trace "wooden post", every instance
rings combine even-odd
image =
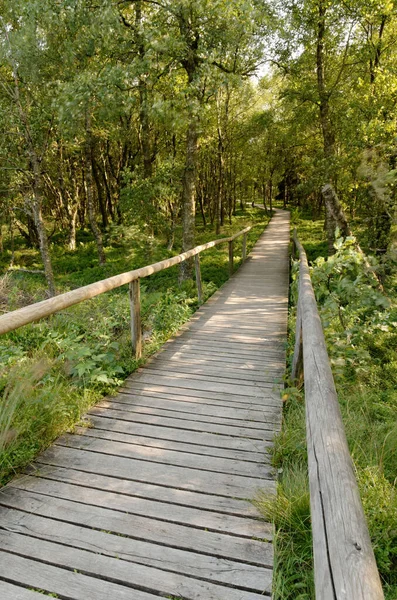
[[[246,247],[247,237],[247,233],[245,233],[243,234],[242,249],[242,262],[244,263],[246,259]]]
[[[295,344],[292,363],[291,374],[292,384],[296,387],[300,389],[303,385],[303,350],[302,327],[301,309],[299,299],[298,300],[297,312],[296,319],[296,323]]]
[[[140,282],[139,278],[129,283],[130,312],[131,318],[131,333],[133,353],[134,353],[136,360],[142,357],[142,337],[141,326],[140,303]]]
[[[231,277],[233,274],[234,269],[233,260],[234,260],[233,255],[233,244],[234,244],[233,240],[229,240],[229,276]]]
[[[198,302],[199,306],[201,306],[203,302],[202,287],[201,272],[200,265],[200,255],[196,253],[195,258],[195,269],[196,281],[198,298]]]

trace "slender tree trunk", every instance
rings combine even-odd
[[[183,176],[182,205],[182,222],[183,226],[182,245],[182,251],[184,252],[194,247],[195,237],[195,190],[198,143],[197,120],[195,115],[191,111],[187,133],[186,148],[186,156],[185,167]],[[180,274],[180,282],[191,278],[193,268],[192,261],[185,261],[181,263]]]
[[[143,161],[143,175],[145,179],[152,177],[152,150],[150,124],[148,109],[148,90],[147,83],[143,75],[140,75],[138,79],[139,101],[140,138]],[[134,4],[135,12],[135,35],[137,48],[142,72],[146,53],[144,40],[141,29],[142,25],[142,4],[141,0],[137,0]]]
[[[91,116],[88,108],[87,107],[86,118],[86,130],[85,153],[85,180],[88,215],[91,228],[93,232],[96,243],[99,260],[99,265],[104,265],[106,261],[104,252],[102,235],[96,220],[95,207],[94,202],[92,164],[91,158],[92,150]]]
[[[33,199],[30,203],[37,232],[39,238],[40,252],[44,267],[45,275],[48,287],[49,296],[54,296],[56,292],[51,260],[49,252],[48,241],[47,235],[42,214],[42,175],[39,157],[36,151],[31,133],[30,125],[27,114],[22,105],[20,94],[18,71],[18,66],[14,62],[14,97],[18,110],[20,119],[23,126],[27,151],[32,168],[33,176]]]
[[[317,51],[316,55],[317,87],[319,99],[320,120],[323,138],[324,156],[326,169],[325,174],[326,182],[335,183],[334,169],[335,149],[335,136],[333,127],[330,116],[329,94],[326,89],[324,70],[324,49],[326,24],[327,0],[319,0],[318,7]],[[328,255],[334,254],[335,228],[335,222],[329,207],[326,207],[326,212],[325,229],[327,233],[328,245]]]
[[[265,211],[265,213],[268,217],[269,213],[266,200],[267,200],[266,196],[267,192],[267,188],[265,183],[263,181],[262,186],[262,192],[263,204]]]
[[[102,219],[102,224],[104,229],[108,228],[109,223],[106,208],[106,204],[104,200],[103,191],[99,176],[97,164],[94,156],[94,152],[91,146],[91,162],[92,172],[95,183],[97,191],[99,207]]]

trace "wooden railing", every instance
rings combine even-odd
[[[350,455],[316,301],[311,281],[306,253],[294,232],[294,247],[300,255],[299,289],[296,328],[296,341],[292,369],[292,380],[297,384],[304,380],[306,415],[306,429],[314,560],[316,600],[382,600],[384,597],[355,476],[353,463]]]
[[[129,283],[129,290],[131,321],[132,346],[136,358],[140,358],[142,351],[142,339],[140,309],[140,279],[174,266],[190,258],[195,257],[195,271],[199,304],[202,305],[202,290],[200,260],[200,253],[219,244],[229,243],[229,275],[233,275],[233,268],[234,242],[238,237],[243,236],[242,247],[242,261],[246,261],[246,248],[247,234],[252,228],[248,227],[233,236],[212,241],[194,248],[184,253],[162,261],[108,278],[51,298],[5,314],[0,317],[0,334],[6,333],[77,304]]]

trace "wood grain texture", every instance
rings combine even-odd
[[[383,592],[368,531],[348,446],[318,310],[311,282],[307,258],[302,246],[297,242],[301,259],[299,281],[300,310],[302,322],[307,441],[315,572],[316,599],[321,600],[383,600]]]
[[[188,600],[257,600],[271,596],[273,557],[273,526],[263,522],[251,500],[259,491],[273,495],[276,488],[268,453],[282,422],[280,392],[284,370],[287,318],[289,214],[279,211],[239,271],[199,309],[188,324],[141,369],[129,377],[118,394],[101,402],[84,418],[88,425],[58,439],[22,476],[15,479],[0,492],[0,593],[3,600],[29,600],[38,595],[30,587],[70,600],[115,598],[139,600],[166,597]],[[89,294],[124,284],[173,264],[177,258],[150,266],[149,271],[134,271],[88,287]]]

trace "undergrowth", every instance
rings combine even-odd
[[[347,436],[378,567],[384,588],[386,600],[395,600],[397,596],[397,322],[396,266],[392,253],[381,261],[370,258],[371,268],[367,268],[353,238],[336,241],[336,254],[328,260],[323,259],[325,248],[321,224],[296,218],[300,238],[313,260],[311,274],[322,321]],[[287,388],[284,392],[285,405],[282,430],[276,442],[273,455],[273,463],[280,473],[277,499],[259,498],[258,504],[265,517],[272,519],[276,527],[275,545],[276,549],[274,589],[274,600],[310,600],[314,598],[313,565],[305,432],[304,393],[296,388]],[[291,361],[294,343],[297,267],[295,263],[292,272],[291,304],[289,324],[289,352]],[[380,290],[374,272],[384,285],[384,291]]]
[[[178,285],[178,267],[173,267],[141,281],[141,306],[144,343],[143,358],[138,362],[132,358],[128,290],[126,286],[112,291],[0,337],[0,485],[5,483],[62,433],[72,429],[87,409],[107,394],[113,393],[118,385],[153,353],[188,320],[197,307],[197,293],[194,280]],[[165,240],[151,238],[137,229],[117,226],[107,233],[107,265],[98,268],[94,243],[88,236],[80,232],[78,249],[73,253],[55,245],[51,248],[58,292],[64,292],[118,273],[156,262],[180,252],[177,235],[174,252],[167,251]],[[47,293],[42,275],[14,271],[0,277],[0,311],[5,312],[44,299]],[[210,297],[228,278],[228,249],[227,244],[210,249],[201,255],[204,299]],[[254,225],[246,243],[250,249],[268,222],[264,211],[248,208],[235,217],[232,224],[224,225],[221,238],[235,233],[250,224]],[[15,258],[18,266],[30,269],[41,267],[37,250],[27,250],[16,240]],[[197,245],[216,238],[212,229],[203,230],[198,224]],[[235,245],[235,266],[241,262],[241,238]],[[7,266],[8,251],[7,247],[1,257],[3,267]]]

